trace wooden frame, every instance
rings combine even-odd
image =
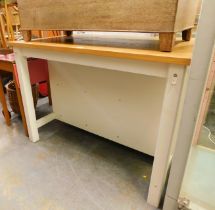
[[[35,115],[31,91],[29,91],[30,84],[26,58],[29,57],[42,58],[51,61],[68,63],[73,64],[78,64],[84,66],[89,66],[119,72],[128,72],[140,75],[146,75],[166,79],[166,85],[161,113],[160,124],[158,132],[157,142],[154,162],[148,197],[148,202],[154,206],[158,206],[163,192],[166,179],[167,172],[173,151],[172,149],[174,142],[175,131],[176,123],[179,119],[179,107],[180,101],[183,101],[183,96],[182,92],[185,91],[188,74],[187,73],[187,66],[191,60],[187,58],[186,62],[182,62],[184,58],[172,60],[165,59],[161,61],[165,56],[165,54],[161,54],[158,56],[154,55],[150,58],[146,50],[146,54],[142,58],[138,57],[135,61],[133,57],[135,50],[130,50],[134,53],[127,52],[127,56],[123,56],[126,50],[104,48],[97,48],[98,54],[96,52],[95,47],[89,47],[90,49],[84,46],[62,45],[64,44],[58,45],[46,43],[33,43],[13,42],[14,49],[20,80],[20,84],[23,97],[23,104],[24,104],[30,139],[34,142],[39,140],[38,128],[44,125],[54,119],[58,119],[62,120],[61,116],[54,112],[41,119],[37,120]],[[153,63],[153,60],[156,61],[159,63]],[[121,51],[117,54],[117,50]],[[138,53],[145,53],[141,51]],[[92,49],[92,54],[90,53]]]

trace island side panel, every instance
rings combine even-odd
[[[53,109],[60,120],[119,143],[130,147],[153,156],[155,151],[156,140],[160,117],[162,101],[165,85],[165,78],[161,78],[155,77],[116,71],[57,62],[49,62],[50,76],[53,104]],[[161,65],[168,66],[168,65],[158,63],[155,68],[159,68]],[[146,62],[143,68],[148,68],[150,63]]]

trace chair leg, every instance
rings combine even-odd
[[[52,102],[51,91],[50,82],[48,79],[47,83],[48,89],[48,93],[49,105],[52,106]]]
[[[160,51],[167,52],[171,52],[175,43],[175,39],[176,35],[174,32],[167,32],[163,33],[159,33],[160,47]]]
[[[10,115],[7,107],[6,99],[4,93],[2,82],[2,78],[0,74],[0,99],[3,109],[4,115],[6,122],[6,123],[9,127],[11,123]]]
[[[182,40],[186,41],[190,41],[190,40],[192,36],[192,29],[189,29],[182,31]]]
[[[7,44],[5,36],[5,28],[3,27],[5,27],[2,16],[0,13],[0,30],[1,44],[3,48],[7,48]]]
[[[22,120],[24,131],[26,136],[30,136],[28,134],[28,130],[26,120],[24,109],[22,100],[20,88],[18,86],[16,79],[15,79],[16,77],[14,76],[15,85],[16,89],[17,96],[20,109],[20,112]]]

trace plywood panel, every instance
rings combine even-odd
[[[113,71],[83,66],[54,62],[49,62],[50,76],[54,112],[58,115],[61,120],[68,123],[106,138],[148,154],[154,155],[158,128],[160,117],[161,108],[165,85],[165,79],[157,78],[134,74]],[[148,68],[147,65],[142,68]],[[158,67],[163,64],[157,64]]]

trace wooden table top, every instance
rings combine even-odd
[[[191,62],[194,39],[189,42],[177,41],[173,51],[171,52],[159,52],[159,40],[154,38],[148,38],[143,39],[139,37],[131,37],[127,38],[111,37],[82,37],[74,36],[74,40],[70,37],[65,37],[61,36],[61,37],[48,38],[44,39],[37,39],[29,42],[19,41],[14,41],[9,43],[11,47],[22,48],[26,48],[48,50],[67,53],[75,53],[91,55],[111,57],[117,58],[128,59],[133,59],[154,62],[158,62],[175,64],[184,65],[189,65]]]

